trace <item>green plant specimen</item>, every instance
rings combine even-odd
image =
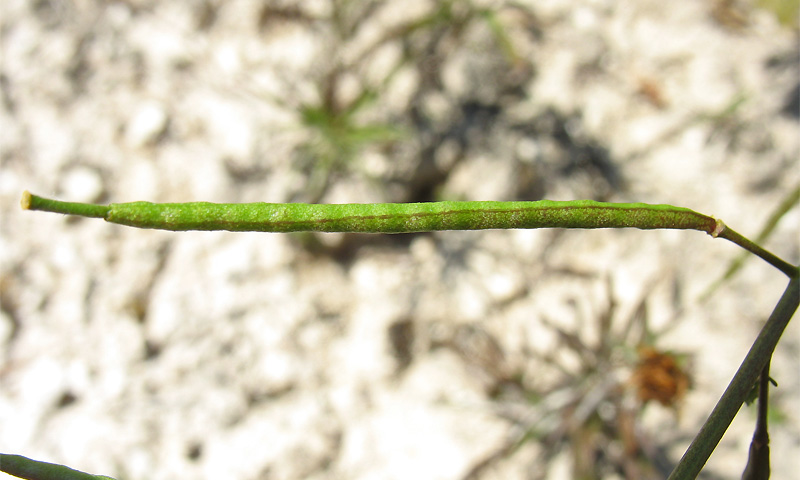
[[[382,233],[386,234],[454,230],[563,228],[595,229],[600,228],[679,229],[704,231],[713,237],[725,238],[761,257],[790,277],[797,276],[797,267],[791,265],[729,228],[721,220],[681,207],[635,203],[610,203],[587,200],[514,202],[473,201],[453,202],[355,204],[250,203],[246,204],[220,204],[204,202],[163,204],[144,202],[99,205],[65,202],[36,196],[25,191],[20,202],[23,209],[38,210],[104,219],[109,222],[135,227],[176,231],[197,230],[222,230],[244,232],[309,232]]]
[[[207,202],[159,204],[144,202],[99,205],[58,201],[33,195],[25,191],[21,202],[22,208],[104,219],[109,222],[136,227],[172,230],[211,230],[281,232],[305,231],[367,233],[405,233],[429,231],[534,228],[588,228],[685,229],[703,231],[714,237],[724,238],[757,255],[791,278],[788,287],[714,410],[671,475],[669,479],[689,479],[697,476],[760,377],[763,391],[759,398],[760,415],[754,440],[762,443],[767,436],[766,411],[769,360],[781,335],[800,303],[800,267],[788,263],[727,227],[722,221],[686,208],[638,203],[605,203],[586,200],[522,202],[442,202],[399,204],[341,204],[337,205],[257,203],[247,204],[216,204]],[[0,470],[31,480],[76,480],[104,478],[78,472],[63,466],[38,462],[15,455],[0,455]],[[768,449],[753,447],[746,478],[764,478],[751,472],[768,472]]]

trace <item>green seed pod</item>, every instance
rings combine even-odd
[[[38,210],[89,217],[102,218],[109,222],[141,228],[177,231],[196,230],[222,230],[242,232],[335,232],[391,234],[448,230],[565,228],[595,229],[600,228],[680,229],[704,231],[713,237],[724,238],[759,256],[792,278],[798,276],[798,268],[788,263],[725,226],[722,221],[683,207],[637,203],[607,203],[588,200],[564,201],[500,202],[487,201],[411,203],[351,204],[252,203],[244,204],[220,204],[204,202],[163,204],[140,202],[99,205],[58,201],[33,195],[25,191],[21,201],[23,209]]]
[[[23,208],[103,218],[109,222],[136,227],[177,231],[192,230],[215,230],[269,232],[297,232],[404,233],[449,230],[564,228],[622,228],[657,229],[664,228],[700,230],[715,236],[721,229],[720,223],[713,218],[688,209],[666,205],[652,205],[640,203],[605,203],[588,200],[565,201],[505,202],[478,201],[456,202],[357,204],[279,204],[271,203],[219,204],[206,202],[161,204],[145,202],[122,203],[105,206],[61,202],[34,196],[26,192],[23,197]]]

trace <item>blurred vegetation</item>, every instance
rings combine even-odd
[[[800,0],[756,0],[757,7],[771,12],[776,16],[778,20],[783,26],[796,30],[800,29]]]
[[[691,357],[683,353],[670,351],[659,347],[660,339],[674,324],[659,330],[652,328],[648,310],[649,298],[655,283],[643,293],[633,313],[623,314],[618,310],[611,281],[606,280],[607,306],[594,317],[584,318],[576,300],[574,328],[560,327],[563,322],[542,318],[535,320],[550,330],[556,341],[547,351],[523,351],[522,355],[505,351],[501,341],[479,324],[451,327],[441,326],[442,335],[432,345],[432,349],[445,348],[456,352],[485,384],[487,397],[494,403],[493,410],[514,426],[505,445],[485,456],[463,478],[469,480],[491,477],[511,458],[525,451],[534,453],[529,465],[529,479],[543,480],[549,477],[555,459],[567,456],[572,466],[571,478],[586,480],[621,478],[628,480],[659,480],[668,476],[674,465],[668,454],[671,444],[686,440],[663,432],[657,437],[641,428],[640,421],[647,408],[666,408],[678,416],[684,396],[691,386]]]
[[[436,2],[430,11],[386,29],[368,44],[359,44],[362,30],[372,25],[381,13],[381,2],[333,0],[329,14],[322,18],[299,9],[266,5],[260,15],[263,26],[277,21],[322,26],[329,36],[329,42],[310,75],[314,79],[315,97],[311,102],[297,104],[290,98],[272,99],[283,107],[296,112],[309,139],[297,154],[296,167],[305,173],[308,180],[298,201],[315,202],[322,200],[335,178],[350,175],[363,176],[368,174],[360,162],[363,153],[369,150],[392,151],[399,141],[411,140],[423,153],[401,159],[417,165],[394,165],[379,178],[369,178],[373,183],[405,186],[405,194],[396,193],[388,201],[423,201],[432,199],[431,195],[448,177],[449,170],[436,170],[432,158],[446,136],[451,136],[464,127],[458,124],[436,125],[422,114],[425,97],[436,91],[444,92],[441,67],[454,49],[468,43],[466,37],[473,27],[487,29],[494,44],[489,52],[481,51],[480,55],[494,55],[505,67],[493,72],[499,77],[531,70],[529,63],[518,54],[501,13],[512,11],[523,21],[534,22],[529,12],[511,3],[489,9],[464,0]],[[390,106],[389,89],[399,72],[412,70],[419,80],[409,96],[410,101],[402,110]],[[387,46],[400,47],[401,54],[387,67],[383,67],[382,78],[366,75],[373,61]],[[480,87],[489,91],[504,84],[491,82]],[[358,43],[358,54],[349,56],[341,53],[353,48]],[[445,121],[467,122],[472,119],[450,119]],[[392,162],[401,161],[400,156],[394,153]],[[466,114],[481,114],[480,109]]]

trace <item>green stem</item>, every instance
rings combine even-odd
[[[0,471],[27,480],[94,480],[107,479],[114,480],[109,477],[94,475],[72,469],[63,465],[37,461],[20,455],[0,454]]]
[[[778,269],[790,278],[797,278],[800,274],[800,267],[794,266],[785,261],[733,230],[725,226],[717,236],[728,240],[763,259]]]
[[[768,238],[774,230],[783,216],[797,204],[800,202],[800,183],[793,191],[789,193],[775,210],[773,210],[761,231],[760,231],[753,242],[757,244],[763,244]],[[720,278],[710,285],[700,297],[700,301],[704,301],[710,297],[713,292],[727,280],[731,278],[736,272],[740,270],[745,261],[750,258],[747,251],[744,251],[732,262],[729,267]]]
[[[679,480],[694,479],[700,472],[740,408],[771,356],[785,328],[800,304],[800,279],[796,276],[790,280],[785,291],[732,380],[700,431],[691,444],[667,480]]]

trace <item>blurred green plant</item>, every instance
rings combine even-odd
[[[757,0],[756,5],[760,8],[772,12],[783,26],[796,30],[800,29],[800,25],[798,22],[800,19],[800,0]]]
[[[332,175],[349,168],[354,158],[367,146],[378,144],[385,144],[405,137],[403,130],[395,126],[386,124],[364,124],[359,121],[358,114],[368,105],[375,102],[377,94],[369,89],[362,90],[356,99],[346,105],[340,105],[335,96],[338,74],[334,72],[329,77],[322,102],[317,105],[305,105],[300,107],[301,121],[305,129],[313,134],[305,148],[305,157],[311,160],[308,185],[305,191],[313,203],[320,200],[329,186]]]
[[[308,183],[303,189],[304,200],[313,203],[318,202],[326,192],[333,176],[347,172],[363,173],[356,161],[360,153],[369,148],[386,146],[411,135],[410,129],[403,126],[408,123],[409,108],[396,114],[399,118],[382,119],[386,112],[381,110],[385,105],[386,88],[402,68],[412,63],[422,68],[434,45],[443,43],[458,44],[469,24],[477,22],[484,23],[492,33],[497,48],[512,68],[525,62],[518,53],[495,9],[476,6],[472,1],[452,1],[437,2],[433,10],[417,18],[391,28],[371,43],[363,47],[354,60],[346,60],[339,53],[359,34],[361,25],[368,25],[371,17],[376,14],[378,2],[360,2],[345,0],[332,0],[330,17],[321,19],[310,17],[300,11],[294,11],[288,20],[308,23],[321,20],[333,31],[333,40],[327,50],[330,54],[316,62],[314,75],[319,79],[315,82],[316,98],[313,102],[296,105],[289,104],[290,100],[280,98],[272,99],[284,107],[298,112],[301,126],[310,135],[302,150],[298,167],[308,173]],[[384,76],[369,84],[361,73],[367,64],[383,46],[400,42],[403,53],[385,72]],[[357,89],[343,94],[344,78],[358,79],[347,86]],[[287,18],[283,11],[280,17]]]

